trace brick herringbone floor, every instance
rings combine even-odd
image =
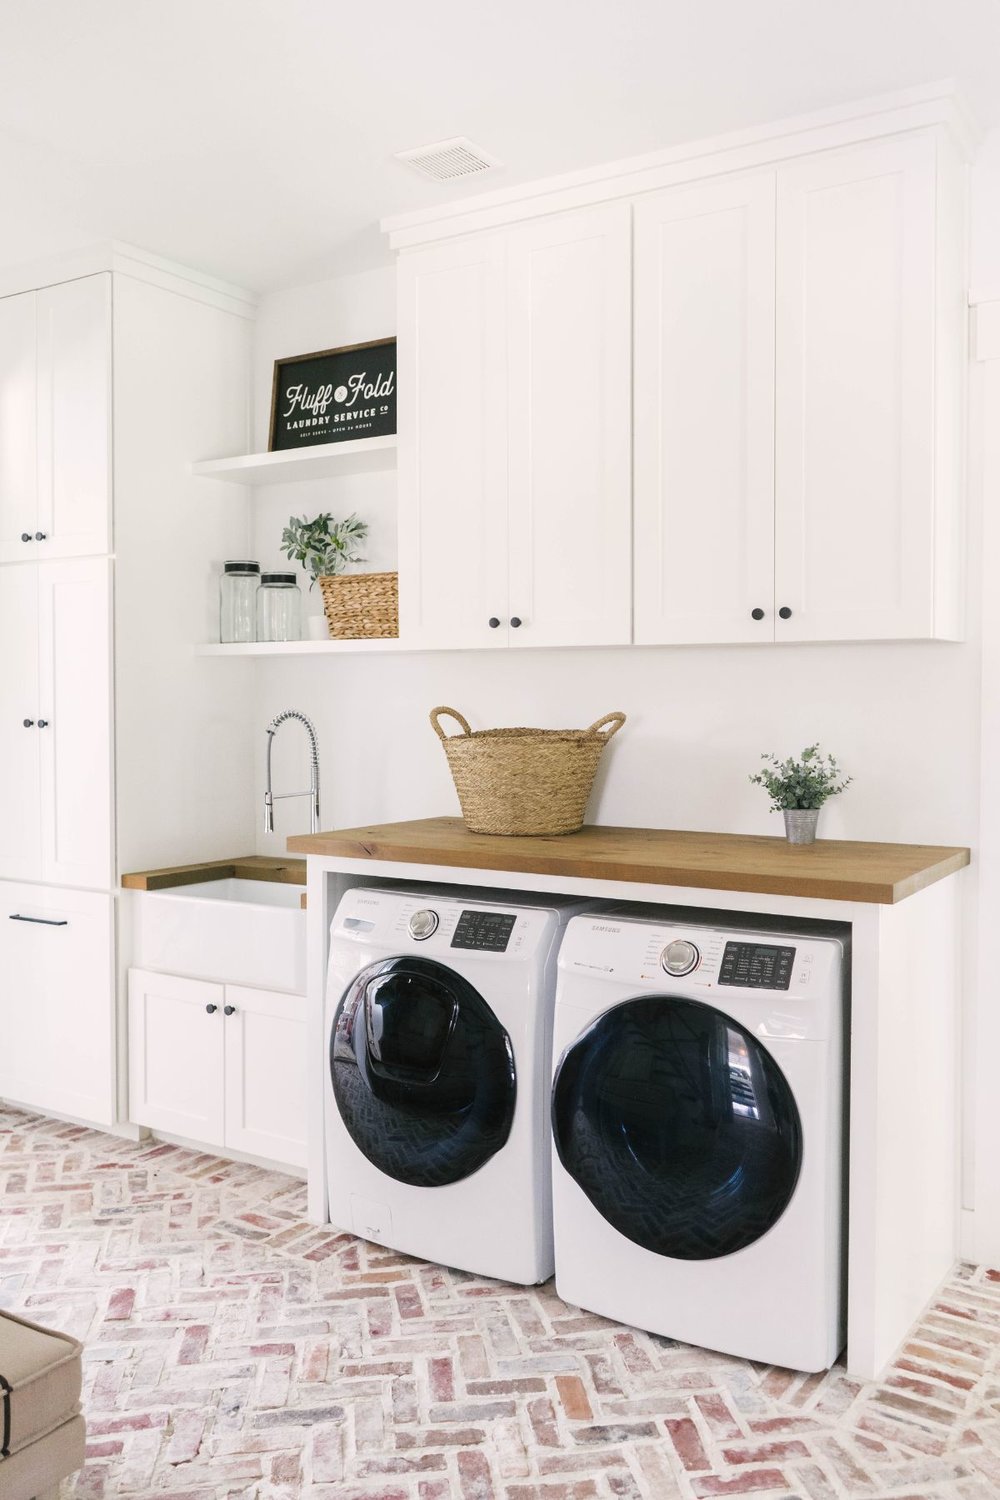
[[[123,1496],[178,1500],[324,1500],[576,1500],[611,1496],[634,1500],[730,1496],[850,1500],[986,1500],[1000,1496],[1000,1272],[964,1267],[925,1317],[882,1385],[861,1386],[839,1370],[814,1378],[725,1358],[620,1327],[562,1304],[551,1287],[518,1289],[408,1259],[303,1223],[303,1185],[286,1177],[164,1145],[137,1144],[0,1107],[0,1304],[78,1335],[86,1344],[87,1465],[64,1492],[84,1500]]]

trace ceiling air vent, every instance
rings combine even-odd
[[[465,177],[487,171],[501,165],[499,161],[465,138],[458,137],[411,150],[395,153],[396,159],[412,167],[431,180],[441,182]]]

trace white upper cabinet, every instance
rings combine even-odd
[[[629,204],[621,203],[542,219],[512,231],[508,237],[508,429],[509,616],[511,645],[550,646],[626,643],[631,639],[630,575],[631,413],[631,265]]]
[[[637,643],[729,642],[773,640],[774,472],[774,175],[767,173],[668,189],[637,201],[635,212],[635,484],[634,637]]]
[[[98,557],[0,569],[0,638],[6,646],[6,668],[0,675],[0,756],[15,793],[0,831],[0,878],[34,880],[87,888],[108,888],[113,882],[111,680],[110,561]]]
[[[504,304],[504,245],[501,237],[487,236],[402,257],[398,271],[400,636],[411,644],[432,647],[506,644],[507,542],[506,370]]]
[[[797,640],[927,637],[943,632],[935,614],[935,513],[956,501],[953,494],[936,492],[936,359],[957,365],[958,349],[936,345],[936,167],[936,137],[928,131],[803,158],[778,170],[775,570],[776,639]]]
[[[111,277],[107,272],[43,289],[37,295],[38,379],[38,527],[44,538],[38,549],[39,558],[61,558],[106,553],[110,550],[111,494]]]
[[[400,630],[405,644],[444,647],[615,643],[630,639],[630,208],[621,203],[567,214],[406,254],[399,263]]]
[[[34,538],[37,527],[37,467],[36,412],[37,402],[36,293],[30,292],[0,299],[0,562],[33,558],[38,554]]]
[[[0,563],[103,554],[110,550],[111,484],[110,439],[111,327],[110,274],[102,273],[0,300]]]

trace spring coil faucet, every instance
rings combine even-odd
[[[310,817],[310,832],[319,832],[320,824],[319,772],[318,740],[315,729],[310,719],[302,712],[294,709],[283,711],[275,716],[267,727],[266,774],[266,787],[264,797],[264,827],[266,833],[274,833],[274,818],[273,805],[275,801],[306,797],[311,798]],[[309,737],[311,757],[309,790],[298,793],[274,794],[272,790],[272,749],[275,735],[282,724],[289,720],[296,720],[302,723]]]

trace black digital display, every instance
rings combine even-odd
[[[506,913],[462,910],[450,946],[453,948],[501,953],[506,951],[516,920],[516,915]]]
[[[791,982],[792,967],[796,951],[794,947],[783,947],[745,942],[728,942],[725,947],[718,981],[720,985],[750,988],[765,988],[775,990],[788,990]]]

